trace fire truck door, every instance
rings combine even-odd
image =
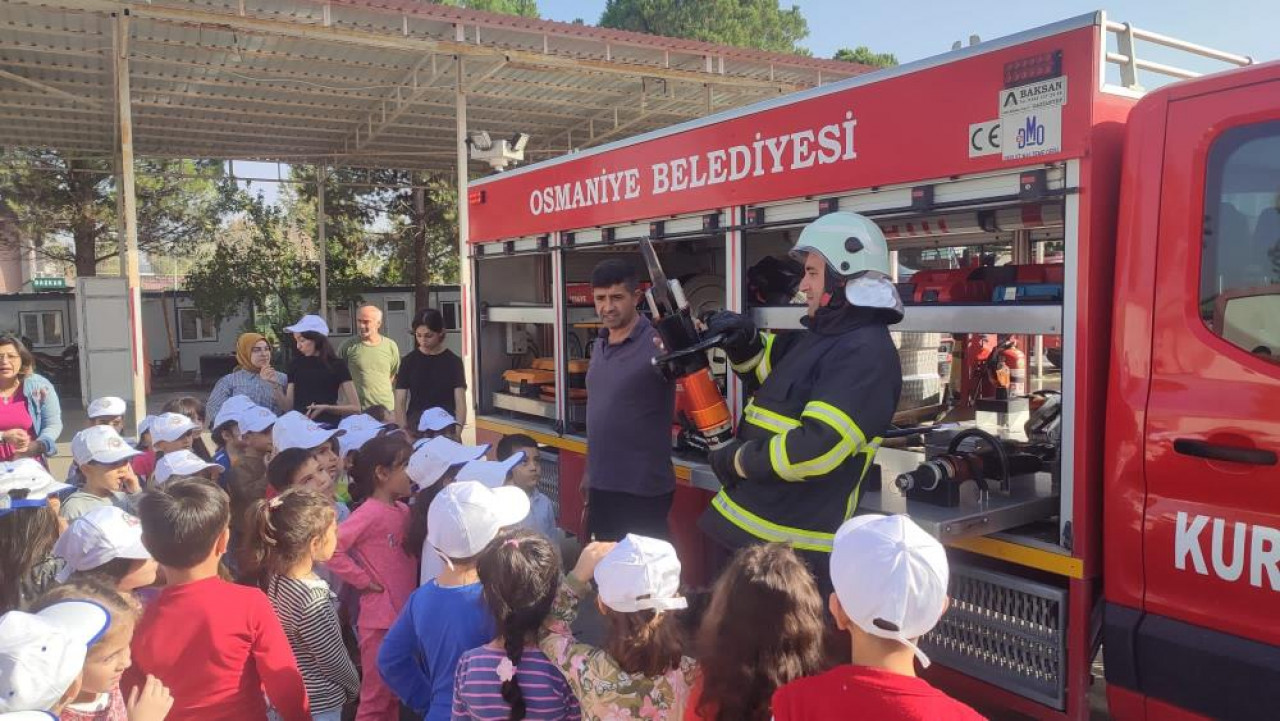
[[[1280,625],[1275,622],[1280,600],[1280,284],[1280,82],[1272,81],[1169,102],[1159,221],[1150,391],[1145,436],[1147,499],[1144,522],[1145,612],[1135,647],[1138,675],[1145,694],[1212,717],[1242,718],[1273,714],[1280,695]]]

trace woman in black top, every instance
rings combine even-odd
[[[299,353],[287,370],[286,406],[304,414],[319,423],[336,427],[342,416],[360,413],[356,391],[347,367],[334,353],[326,335],[318,330],[306,330],[292,333]]]
[[[416,348],[404,356],[396,379],[395,405],[398,425],[415,431],[422,412],[430,408],[439,407],[452,413],[460,426],[465,426],[467,420],[465,400],[466,384],[462,360],[444,345],[447,335],[441,313],[434,309],[425,309],[416,315],[412,324]]]

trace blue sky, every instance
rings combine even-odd
[[[954,41],[974,34],[989,40],[1103,8],[1113,19],[1181,39],[1266,60],[1280,58],[1280,44],[1276,40],[1276,29],[1280,22],[1280,4],[1274,0],[1109,0],[1043,0],[1032,2],[971,3],[947,0],[893,2],[860,0],[783,0],[782,6],[798,5],[808,22],[810,34],[803,43],[819,56],[829,57],[840,47],[866,45],[879,52],[892,52],[904,63],[948,51]],[[605,4],[604,0],[537,0],[544,19],[571,21],[579,17],[592,24],[598,21]]]

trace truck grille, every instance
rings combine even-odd
[[[1065,672],[1067,591],[1062,589],[1010,575],[953,563],[950,578],[950,608],[938,625],[921,640],[920,646],[932,660],[1006,690],[1061,710],[1065,708]]]

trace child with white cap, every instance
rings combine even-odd
[[[126,594],[155,583],[158,566],[142,542],[142,529],[139,519],[113,506],[104,506],[90,511],[72,522],[54,546],[53,553],[64,561],[64,567],[56,574],[59,582],[87,578],[96,579]]]
[[[120,687],[121,677],[131,664],[129,649],[138,618],[139,610],[135,601],[109,586],[92,579],[79,579],[55,588],[40,599],[34,606],[38,614],[43,609],[86,603],[96,604],[106,610],[109,616],[107,628],[95,640],[88,644],[79,692],[60,712],[61,721],[136,721],[164,719],[174,702],[168,690],[156,677],[149,677],[143,687],[135,690],[127,703]]]
[[[944,547],[906,516],[869,514],[847,520],[836,532],[830,562],[831,577],[835,590],[828,603],[838,627],[851,635],[853,662],[822,674],[794,681],[777,690],[772,703],[776,721],[818,721],[847,719],[854,708],[860,717],[898,721],[970,721],[984,718],[969,707],[949,697],[916,676],[915,661],[927,668],[929,660],[916,644],[937,624],[948,606],[949,565]]]
[[[430,505],[428,517],[428,541],[433,551],[447,560],[447,568],[439,577],[416,590],[386,636],[376,659],[383,678],[399,698],[426,721],[447,721],[452,718],[453,689],[456,666],[463,653],[491,641],[496,633],[493,620],[485,606],[476,566],[477,557],[502,529],[520,521],[528,512],[528,500],[524,493],[513,487],[490,489],[478,482],[456,482],[443,488]]]
[[[428,514],[431,503],[439,492],[456,478],[456,474],[468,463],[482,457],[489,448],[487,444],[468,446],[456,443],[446,438],[419,441],[406,469],[416,493],[411,503],[411,515],[406,540],[406,550],[420,559],[419,585],[424,585],[437,577],[446,567],[443,559],[433,551],[428,542]]]
[[[132,512],[138,495],[141,491],[141,485],[129,462],[140,453],[133,448],[109,425],[89,427],[76,434],[71,443],[72,454],[85,480],[84,486],[65,499],[61,506],[61,516],[70,522],[94,508],[110,505]]]
[[[191,450],[200,426],[187,416],[179,413],[165,412],[156,416],[150,426],[150,430],[155,450],[158,458],[167,453],[179,450]]]
[[[92,400],[87,409],[87,414],[90,426],[95,425],[108,425],[114,428],[118,433],[122,433],[124,429],[124,416],[127,411],[126,403],[122,398],[111,396],[105,396]]]
[[[179,450],[167,454],[158,460],[153,477],[153,483],[160,486],[174,478],[198,478],[216,483],[223,473],[223,467],[215,462],[205,461],[194,452],[189,450]]]
[[[696,662],[684,654],[684,641],[678,619],[671,612],[687,608],[687,601],[679,593],[681,564],[671,543],[657,539],[629,534],[618,544],[595,542],[585,546],[573,571],[565,578],[553,607],[549,631],[539,642],[540,649],[558,667],[578,697],[585,721],[642,717],[664,721],[677,721],[684,718],[685,706],[696,675]],[[608,627],[604,649],[577,641],[570,627],[577,615],[577,604],[589,595],[593,577],[600,591],[596,604]]]
[[[433,407],[422,412],[417,424],[417,437],[428,439],[440,436],[446,437],[456,442],[460,442],[461,427],[454,416],[443,408]]]
[[[105,396],[93,400],[86,409],[88,420],[86,428],[101,425],[111,426],[117,433],[124,433],[124,423],[123,418],[127,409],[125,401],[119,397]],[[85,483],[83,475],[80,471],[78,463],[73,459],[67,474],[67,482],[76,486],[81,486]]]
[[[54,717],[79,693],[88,649],[106,634],[111,621],[109,612],[99,604],[86,601],[65,601],[53,604],[36,614],[12,610],[0,617],[0,714],[27,711],[46,711]]]
[[[39,461],[32,458],[0,463],[0,612],[22,608],[57,582],[56,576],[64,563],[53,554],[53,548],[61,530],[61,522],[50,500],[57,493],[71,487],[54,480]]]

